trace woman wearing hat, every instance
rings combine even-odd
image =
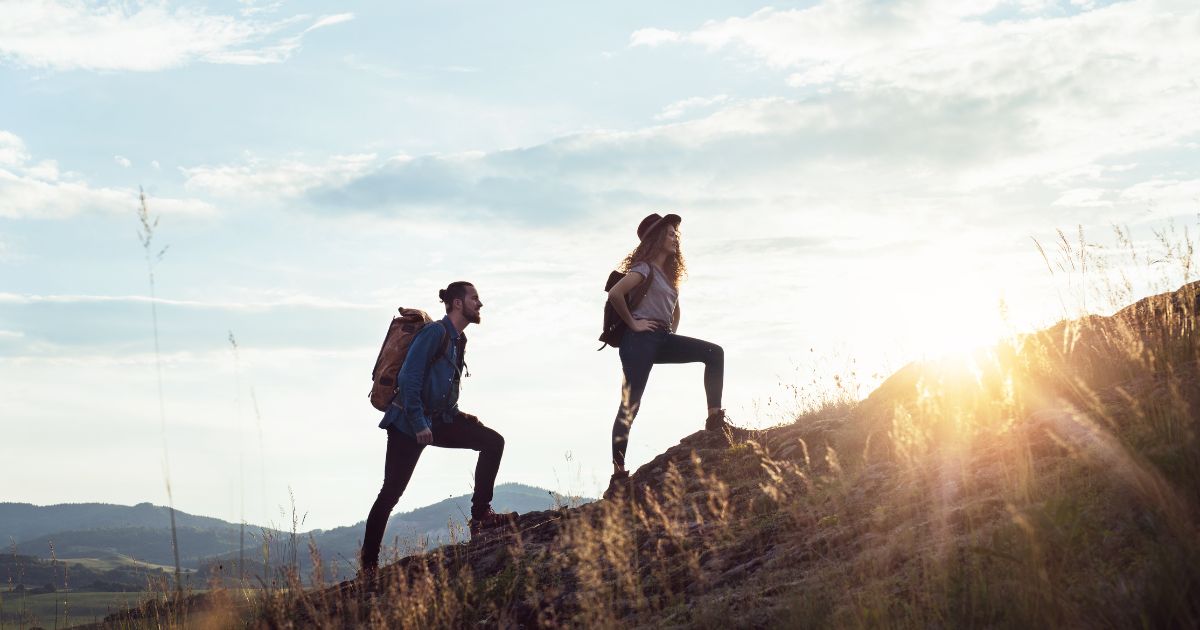
[[[680,217],[674,213],[664,216],[654,213],[644,218],[636,230],[640,244],[622,261],[619,270],[627,274],[609,290],[608,299],[627,328],[618,345],[624,376],[622,399],[612,430],[612,449],[614,470],[606,496],[610,496],[629,477],[624,463],[630,428],[639,408],[652,366],[656,364],[704,362],[704,382],[708,411],[705,428],[711,431],[730,432],[721,403],[724,359],[722,347],[709,342],[675,334],[680,318],[678,286],[687,269],[679,244]],[[632,305],[626,298],[632,293],[641,297]]]

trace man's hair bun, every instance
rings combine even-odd
[[[445,304],[447,313],[451,310],[453,301],[457,299],[465,301],[467,291],[466,288],[473,286],[472,283],[465,281],[457,281],[451,283],[444,289],[439,290],[439,300]]]

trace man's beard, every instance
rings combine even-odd
[[[481,318],[480,314],[478,310],[472,312],[470,311],[464,311],[464,316],[467,322],[475,324],[479,324],[481,322]]]

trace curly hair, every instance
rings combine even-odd
[[[631,267],[640,262],[649,262],[663,246],[667,235],[666,224],[660,226],[639,243],[639,245],[626,256],[618,267],[619,271],[627,273]],[[667,278],[673,287],[678,290],[680,284],[687,274],[685,258],[682,253],[681,245],[677,244],[676,250],[673,256],[668,259],[664,270]]]

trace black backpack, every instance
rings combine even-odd
[[[603,328],[599,340],[603,343],[597,351],[604,349],[605,345],[618,347],[623,336],[628,327],[618,314],[610,302],[606,298],[603,313]],[[631,312],[636,308],[645,297],[649,290],[654,272],[653,265],[648,265],[649,273],[637,286],[625,295],[626,304]],[[613,270],[610,274],[603,289],[606,293],[621,280],[625,277],[625,273]]]

